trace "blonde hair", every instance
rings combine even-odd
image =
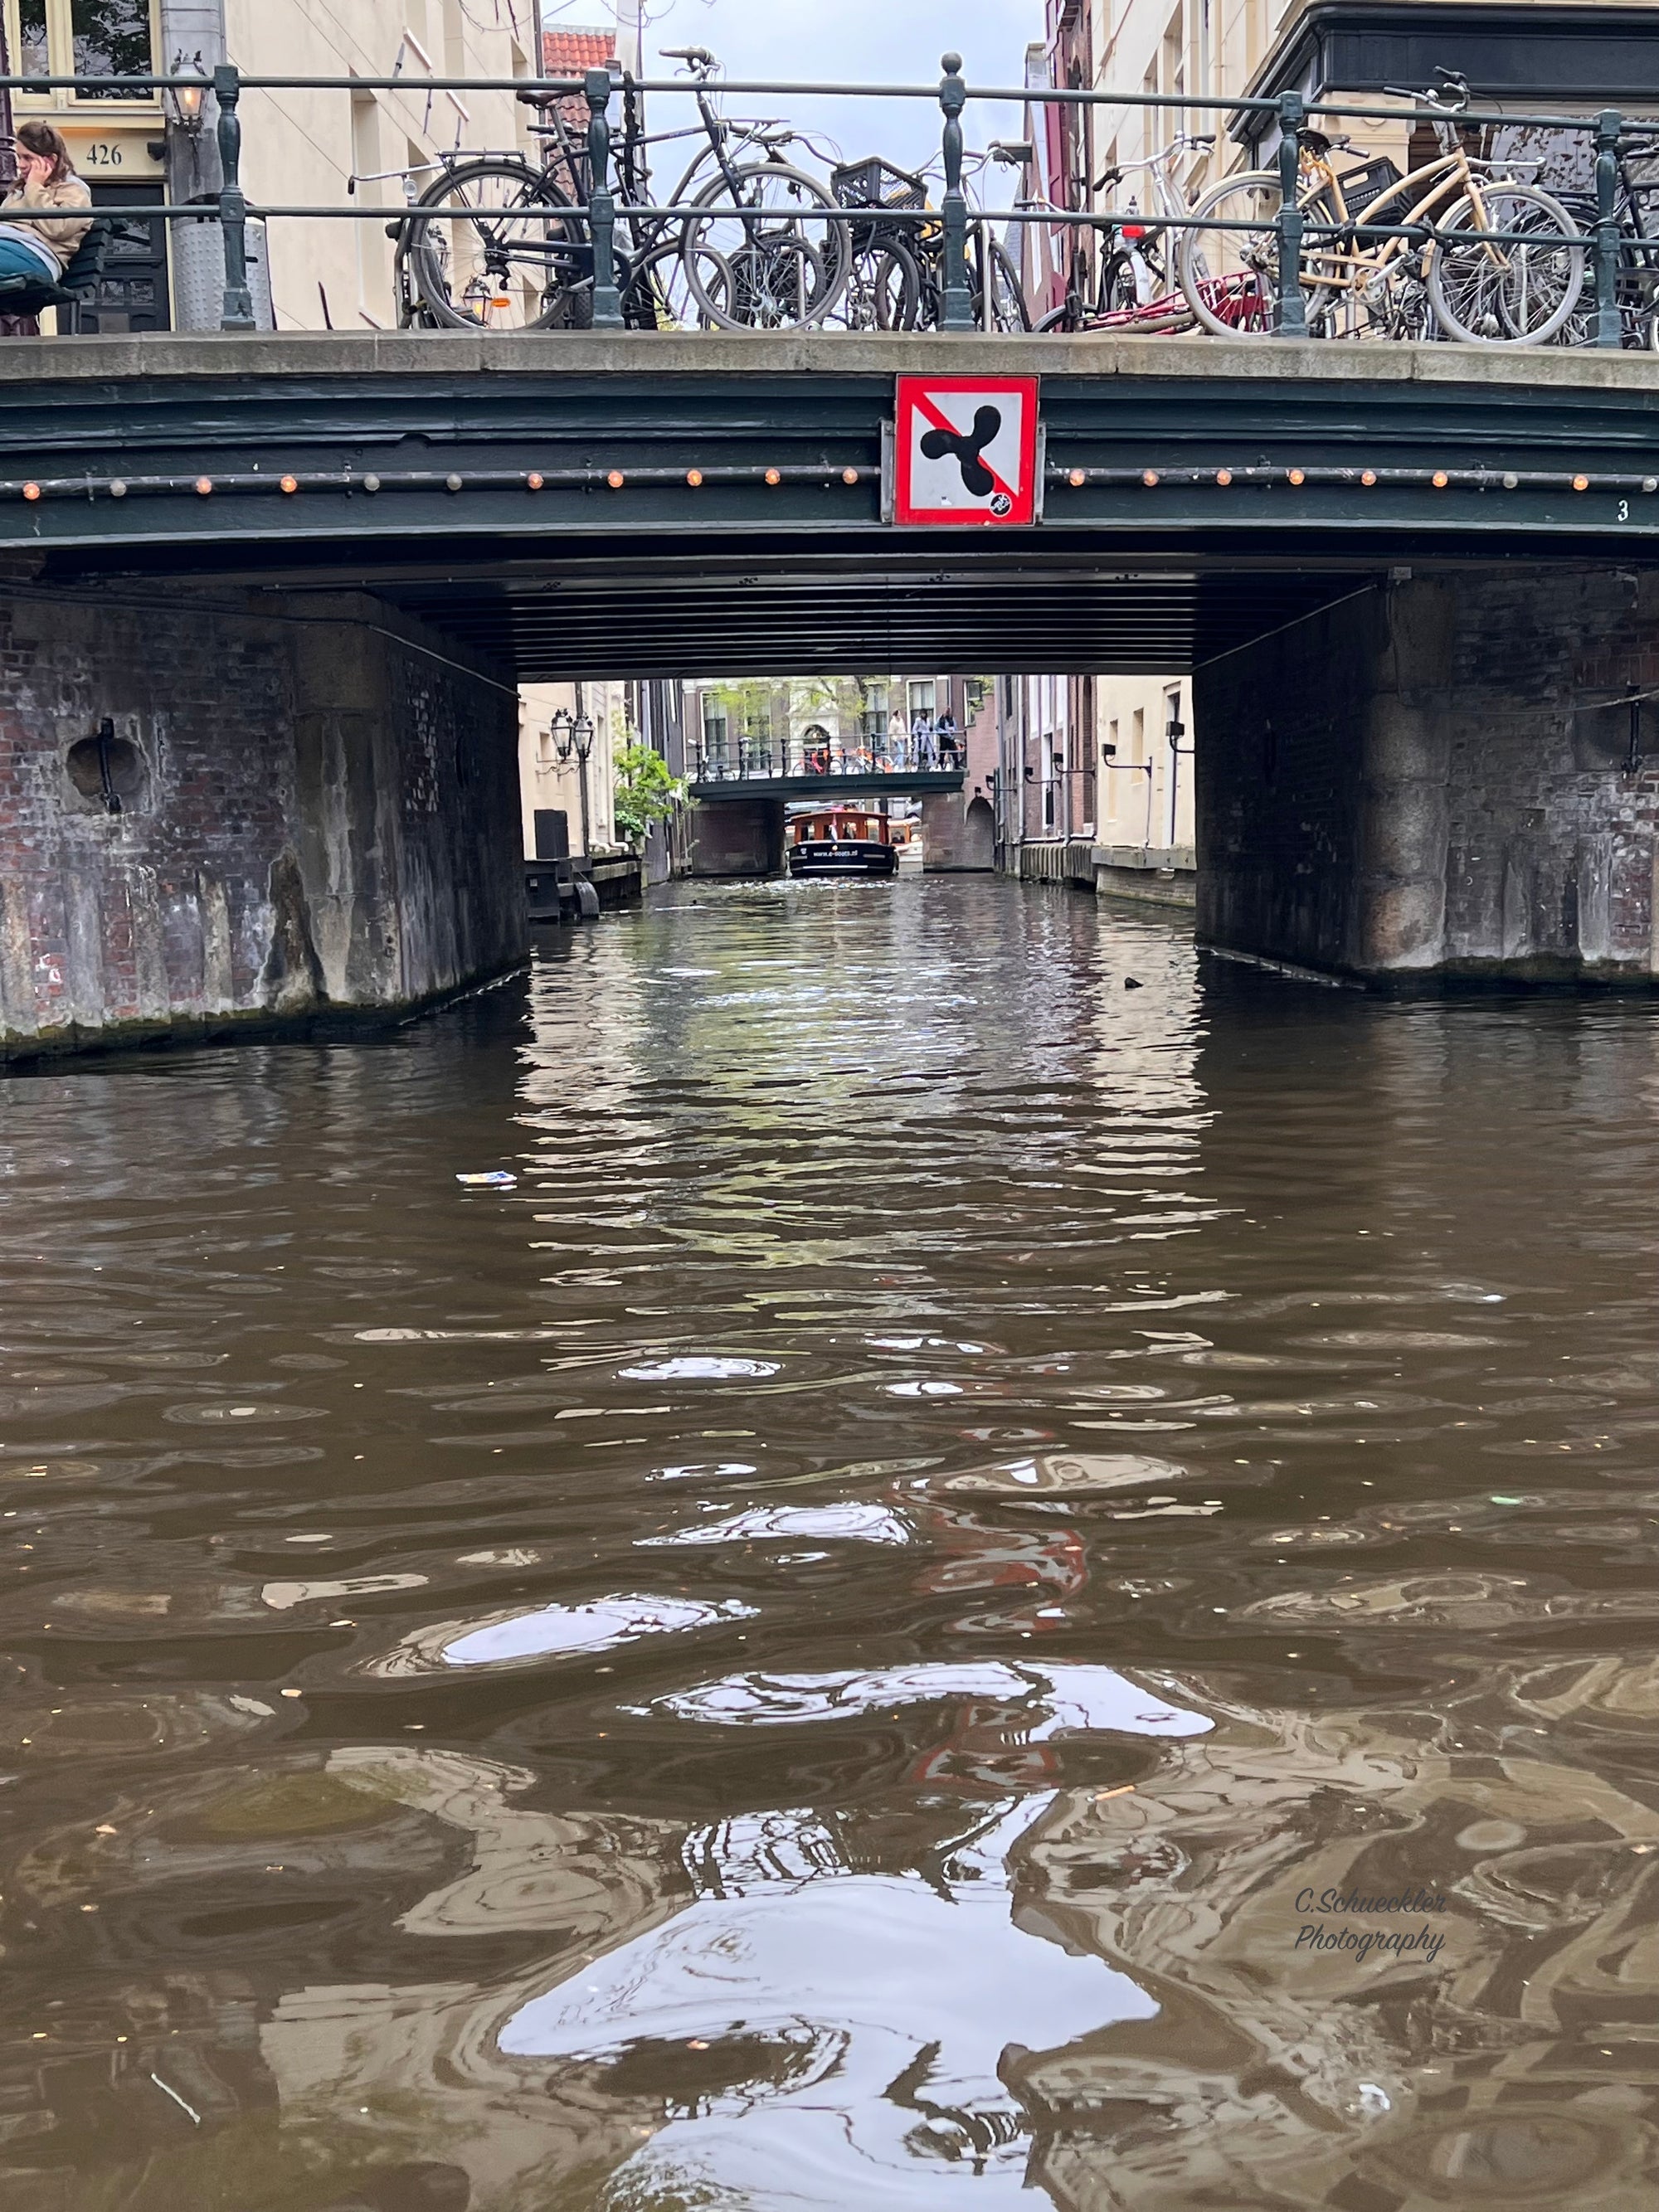
[[[19,125],[15,136],[19,147],[36,157],[51,161],[53,165],[50,181],[56,182],[64,176],[76,174],[66,141],[52,125],[44,120],[31,118]]]

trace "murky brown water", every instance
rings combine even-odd
[[[706,891],[590,930],[515,983],[377,1044],[209,1052],[11,1080],[0,1092],[3,1638],[0,2201],[6,2212],[775,2212],[1516,2208],[1650,2212],[1659,2192],[1659,1015],[1569,1000],[1398,1006],[1196,964],[1181,929],[1000,884]]]

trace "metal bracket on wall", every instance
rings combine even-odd
[[[100,720],[97,738],[100,792],[107,813],[118,816],[123,811],[122,801],[113,785],[111,767],[111,747],[114,738],[114,726],[112,717],[106,716]]]

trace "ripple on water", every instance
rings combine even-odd
[[[1048,1452],[951,1475],[928,1478],[916,1488],[958,1494],[982,1495],[1016,1503],[1085,1498],[1190,1478],[1190,1471],[1178,1463],[1145,1453],[1097,1454]]]
[[[715,1380],[763,1378],[779,1373],[781,1363],[750,1358],[686,1355],[617,1369],[619,1378],[649,1381]]]
[[[444,1668],[471,1668],[592,1654],[630,1644],[648,1637],[692,1632],[756,1617],[756,1608],[734,1600],[705,1601],[669,1596],[629,1594],[579,1602],[501,1611],[479,1620],[444,1623],[420,1630],[368,1665],[366,1671],[384,1677],[428,1673]]]
[[[1110,1668],[1081,1662],[1021,1661],[923,1662],[877,1669],[779,1673],[760,1670],[736,1674],[626,1710],[639,1714],[665,1711],[678,1718],[705,1723],[773,1725],[834,1722],[922,1703],[991,1703],[1016,1709],[1029,1741],[1082,1732],[1181,1737],[1208,1734],[1215,1723],[1206,1717],[1172,1705],[1154,1692]]]
[[[908,1521],[893,1510],[874,1504],[848,1503],[831,1505],[763,1507],[726,1515],[675,1531],[639,1540],[640,1548],[690,1547],[793,1539],[851,1540],[898,1547],[912,1541],[914,1533]]]

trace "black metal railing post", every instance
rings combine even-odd
[[[1596,309],[1595,343],[1601,348],[1619,348],[1622,342],[1621,318],[1618,295],[1618,276],[1621,246],[1616,207],[1618,180],[1617,148],[1622,130],[1622,118],[1617,111],[1603,110],[1597,118],[1595,178],[1597,212],[1595,257]]]
[[[1279,99],[1280,139],[1277,154],[1282,199],[1276,220],[1276,271],[1277,297],[1273,319],[1275,333],[1286,337],[1306,337],[1308,331],[1305,300],[1301,288],[1300,266],[1304,222],[1299,204],[1301,155],[1300,135],[1305,122],[1304,105],[1300,93],[1286,92]]]
[[[961,56],[949,52],[940,58],[944,75],[938,94],[944,118],[942,138],[944,185],[942,202],[944,276],[941,327],[947,331],[972,330],[975,325],[967,268],[967,206],[961,183],[963,153],[962,116],[966,97]]]
[[[589,222],[593,258],[592,326],[597,329],[619,329],[624,326],[616,274],[615,246],[615,204],[609,182],[611,137],[607,111],[613,82],[608,69],[591,69],[585,73],[584,91],[589,112],[588,137],[589,177],[588,185]]]
[[[223,246],[224,270],[221,329],[225,331],[252,331],[256,327],[246,267],[246,202],[240,185],[241,129],[238,110],[240,86],[240,72],[234,65],[224,64],[215,66],[213,78],[217,114],[216,135],[222,178],[218,205]]]

